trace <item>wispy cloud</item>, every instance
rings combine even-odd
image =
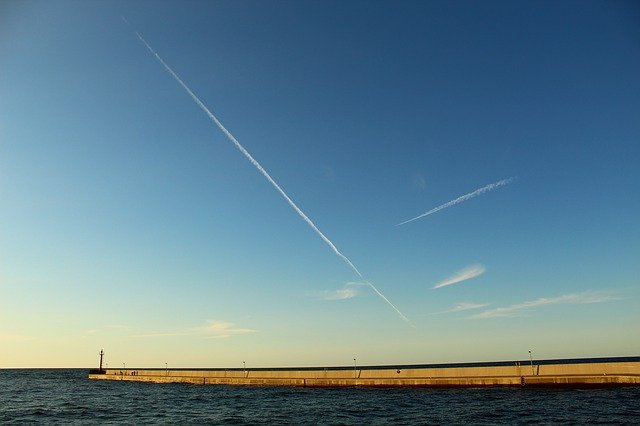
[[[336,180],[336,173],[333,167],[326,165],[322,165],[321,168],[322,168],[323,176],[326,181],[333,182]]]
[[[249,328],[245,328],[237,327],[234,323],[221,321],[209,321],[207,325],[196,330],[204,334],[205,334],[205,338],[225,338],[234,335],[253,333],[257,333],[257,330]]]
[[[26,335],[8,334],[0,334],[0,341],[11,342],[21,342],[25,341],[34,340],[35,338],[36,337]]]
[[[84,330],[82,338],[86,338],[89,336],[107,334],[116,334],[121,335],[126,333],[130,333],[135,331],[135,327],[127,325],[121,324],[110,324],[98,326],[94,328]]]
[[[178,84],[184,89],[191,98],[219,129],[224,133],[227,138],[242,154],[263,176],[286,201],[290,206],[329,247],[342,260],[363,280],[363,276],[349,258],[342,254],[335,245],[315,224],[298,206],[262,166],[244,147],[235,137],[209,109],[173,70],[159,55],[151,46],[141,34],[134,30],[130,24],[123,15],[122,19],[135,33],[138,38],[153,55]],[[411,324],[408,318],[394,305],[371,283],[366,283],[390,306],[397,312],[402,319]]]
[[[415,217],[402,222],[395,225],[396,226],[400,226],[437,212],[444,209],[463,202],[475,197],[484,193],[506,185],[512,182],[514,178],[507,178],[494,183],[487,185],[472,192],[461,196],[453,200],[432,209],[426,212]]]
[[[122,330],[131,330],[133,327],[129,325],[121,324],[113,324],[105,326],[105,328],[111,329]]]
[[[538,307],[561,304],[586,304],[599,303],[617,300],[617,298],[605,293],[592,291],[587,291],[582,293],[568,294],[549,298],[545,297],[508,306],[487,310],[468,318],[473,319],[484,319],[502,317],[510,317],[523,316],[533,311]]]
[[[418,173],[414,173],[412,181],[412,189],[415,191],[420,192],[425,190],[427,186],[427,183],[425,178],[422,174]]]
[[[208,321],[206,325],[197,327],[160,332],[148,333],[137,335],[133,337],[163,337],[186,336],[194,336],[208,339],[215,338],[227,338],[236,335],[251,333],[255,333],[259,330],[237,327],[234,323],[223,321]]]
[[[483,308],[489,305],[488,303],[484,303],[480,304],[476,303],[468,303],[463,302],[456,304],[453,308],[443,312],[441,313],[453,313],[470,310]]]
[[[474,278],[484,273],[486,269],[483,265],[479,264],[475,264],[468,267],[457,272],[453,275],[442,281],[436,284],[432,289],[435,289],[451,285],[457,284],[464,281]]]
[[[480,309],[490,305],[487,303],[473,303],[461,302],[454,305],[454,307],[444,311],[430,313],[427,315],[438,315],[454,313],[466,311],[476,309]]]
[[[320,298],[323,300],[331,301],[334,300],[343,300],[352,298],[357,296],[360,292],[359,286],[367,285],[363,283],[349,282],[344,285],[342,289],[327,291],[323,292]]]
[[[355,297],[360,293],[360,287],[367,286],[390,306],[394,309],[399,316],[411,326],[415,328],[415,325],[392,303],[370,282],[365,280],[360,282],[349,282],[341,289],[322,292],[319,299],[328,300],[343,300]]]

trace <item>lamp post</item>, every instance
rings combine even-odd
[[[529,353],[531,368],[532,375],[534,375],[534,371],[532,359],[532,354],[531,350],[528,351]]]
[[[165,364],[165,375],[168,375],[168,365],[166,361]]]
[[[100,354],[99,352],[100,357],[100,361],[99,372],[102,373],[103,369],[103,358],[104,352],[101,348]]]
[[[354,379],[357,378],[357,363],[356,358],[353,359],[354,363]]]
[[[246,376],[246,363],[247,362],[243,361],[243,374],[245,378]]]

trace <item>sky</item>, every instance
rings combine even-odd
[[[0,368],[95,367],[102,348],[109,367],[242,367],[319,366],[365,365],[487,361],[538,359],[639,355],[640,308],[640,8],[637,2],[549,1],[184,1],[8,1],[0,2]]]

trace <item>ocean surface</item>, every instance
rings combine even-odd
[[[215,385],[161,384],[87,380],[87,369],[0,369],[0,424],[44,423],[49,424],[297,424],[546,424],[571,423],[640,424],[640,387],[568,389],[501,388],[434,389],[414,388],[306,388],[284,387],[243,387]]]

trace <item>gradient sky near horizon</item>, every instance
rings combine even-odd
[[[427,1],[161,1],[4,1],[0,3],[0,367],[93,367],[102,348],[111,367],[228,367],[338,365],[393,364],[527,359],[529,349],[536,358],[623,356],[640,354],[640,13],[639,2],[547,1]],[[220,131],[122,21],[123,15],[344,255],[412,322],[408,324],[334,253]],[[513,177],[510,182],[408,223],[398,224],[490,184]]]

